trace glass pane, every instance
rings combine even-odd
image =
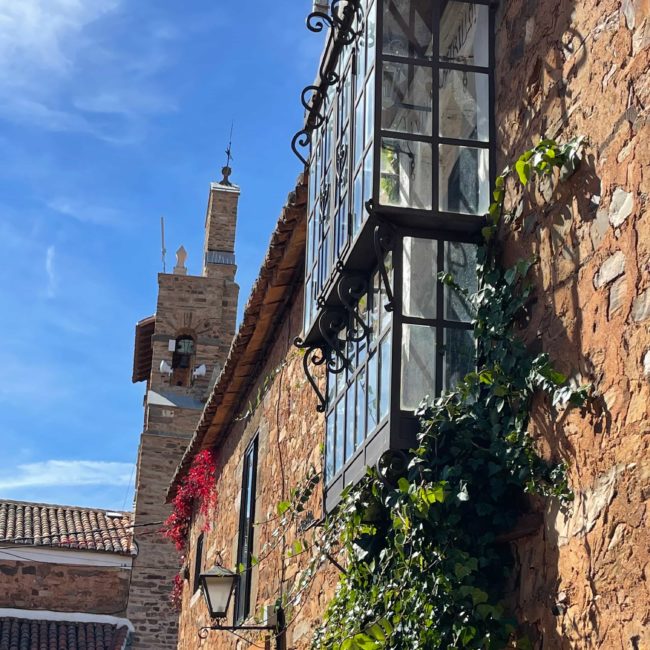
[[[357,106],[355,114],[355,135],[354,166],[353,170],[356,171],[360,163],[363,153],[363,148],[364,124],[363,122],[365,106],[364,100],[362,97]]]
[[[363,175],[361,170],[360,170],[354,180],[354,203],[353,226],[353,230],[352,237],[354,238],[360,229],[363,218]]]
[[[489,153],[487,149],[480,149],[469,147],[460,147],[449,145],[439,145],[440,156],[439,167],[439,209],[443,211],[480,215],[486,214],[489,207]]]
[[[363,441],[365,437],[366,423],[366,407],[365,400],[366,392],[365,369],[364,367],[357,376],[356,403],[356,446],[358,447]]]
[[[376,1],[368,12],[367,19],[367,66],[369,70],[372,66],[375,58],[376,42],[376,8],[378,3]]]
[[[444,333],[444,369],[443,373],[445,390],[453,389],[468,373],[476,369],[476,349],[475,342],[472,330],[454,329],[446,329]]]
[[[433,79],[431,68],[405,63],[385,62],[383,66],[382,89],[382,128],[389,130],[412,134],[432,135],[432,113]]]
[[[378,354],[375,352],[369,359],[368,363],[367,388],[368,395],[367,404],[367,430],[369,434],[377,426],[378,408]]]
[[[373,166],[373,150],[372,146],[365,157],[364,162],[363,200],[363,220],[367,219],[368,213],[365,207],[368,200],[372,199]]]
[[[477,246],[473,244],[456,242],[446,242],[444,255],[445,263],[445,270],[452,275],[456,284],[465,289],[471,294],[477,292],[477,276],[476,272],[477,256]],[[445,318],[449,320],[466,321],[471,321],[473,317],[473,312],[468,299],[450,287],[445,287]]]
[[[487,74],[483,74],[453,70],[440,70],[439,84],[440,117],[439,134],[443,137],[484,141],[489,141],[489,114],[488,110],[489,96],[489,80]]]
[[[373,135],[374,115],[374,98],[375,94],[374,92],[375,86],[374,75],[369,78],[366,86],[365,97],[365,130],[364,147],[367,147],[371,140]]]
[[[326,463],[325,472],[326,476],[324,480],[329,481],[334,475],[334,452],[335,436],[334,413],[330,412],[327,417],[326,451]]]
[[[385,205],[421,209],[432,209],[432,145],[427,143],[385,138],[382,141],[381,159],[380,204]]]
[[[401,410],[415,410],[423,399],[434,394],[435,388],[435,354],[436,350],[435,337],[435,328],[426,326],[407,324],[402,326],[401,392]]]
[[[348,389],[346,397],[346,447],[345,458],[346,462],[349,460],[355,448],[355,427],[354,423],[355,411],[355,384],[353,383]]]
[[[336,441],[335,464],[335,474],[343,467],[345,436],[345,396],[337,402],[336,409]]]
[[[435,3],[430,0],[387,0],[384,4],[384,16],[383,53],[414,58],[432,59],[433,55],[433,15]]]
[[[363,39],[360,37],[355,63],[356,62],[355,92],[355,98],[358,98],[362,91],[365,79],[365,75],[366,71],[365,66],[365,49],[363,45]]]
[[[404,237],[403,244],[403,310],[405,315],[421,318],[436,318],[437,266],[437,256],[438,242],[434,240]]]
[[[489,63],[489,10],[487,5],[479,5],[469,2],[450,1],[444,9],[440,22],[440,61],[449,62],[488,67]]]
[[[388,414],[390,402],[391,353],[391,336],[387,335],[382,341],[380,345],[380,371],[379,416],[380,423]]]

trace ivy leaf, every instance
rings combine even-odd
[[[290,509],[291,505],[291,501],[283,501],[277,504],[277,513],[280,517],[281,516]]]
[[[525,161],[520,158],[515,165],[515,169],[518,175],[520,181],[523,185],[527,184],[530,178],[531,166],[529,162]]]
[[[408,494],[410,486],[409,482],[406,478],[402,477],[398,480],[398,487],[401,492],[405,494]]]

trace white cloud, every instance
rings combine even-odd
[[[74,62],[74,41],[88,25],[118,7],[118,0],[20,0],[20,2],[4,1],[0,3],[0,65],[9,75],[4,77],[15,83],[16,77],[10,75],[22,68],[24,74],[39,68],[48,72],[63,75],[70,71]]]
[[[45,264],[45,269],[47,277],[47,294],[48,298],[54,298],[56,295],[57,281],[54,268],[55,254],[55,245],[49,245],[46,251]]]
[[[48,207],[58,213],[72,218],[77,221],[96,225],[115,226],[120,225],[122,221],[120,213],[115,209],[88,203],[75,198],[65,197],[56,197],[46,203]]]
[[[12,490],[37,487],[74,486],[105,485],[110,486],[128,486],[131,480],[133,469],[133,465],[129,463],[113,462],[76,460],[72,461],[51,460],[18,465],[15,471],[9,476],[5,470],[0,477],[0,490]]]
[[[173,26],[166,30],[162,24],[149,32],[138,25],[138,39],[134,38],[128,22],[107,20],[123,12],[122,19],[134,18],[125,12],[133,9],[123,0],[21,0],[17,2],[0,1],[0,119],[49,131],[87,134],[118,145],[136,142],[141,139],[145,130],[144,117],[175,110],[175,103],[158,90],[154,76],[163,71],[169,61],[169,40],[174,37]]]

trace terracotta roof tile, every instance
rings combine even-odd
[[[0,501],[0,543],[10,543],[29,546],[50,546],[133,555],[137,553],[133,538],[130,513],[114,512],[79,507],[11,501]]]
[[[114,624],[100,623],[36,620],[5,617],[0,617],[0,650],[121,650],[125,645],[129,630],[126,626],[119,626]]]

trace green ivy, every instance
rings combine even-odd
[[[534,260],[522,260],[510,268],[501,268],[498,231],[502,217],[507,181],[527,185],[534,176],[568,178],[579,164],[582,140],[576,139],[563,146],[545,139],[517,160],[514,175],[509,168],[497,179],[484,236],[485,242],[478,250],[478,292],[467,297],[473,307],[478,366],[454,390],[419,408],[419,444],[401,468],[370,469],[362,482],[346,493],[336,513],[328,518],[316,546],[321,550],[316,562],[338,551],[345,559],[340,583],[313,641],[314,650],[417,650],[526,647],[527,641],[517,638],[516,622],[507,616],[502,602],[512,561],[509,546],[498,538],[512,530],[527,506],[527,493],[560,498],[564,503],[571,499],[564,466],[548,464],[540,458],[528,433],[533,395],[542,390],[557,408],[584,404],[586,389],[567,386],[567,378],[554,369],[547,354],[532,355],[516,333],[516,324],[525,313],[533,288],[527,277]],[[439,279],[461,291],[448,274]]]

